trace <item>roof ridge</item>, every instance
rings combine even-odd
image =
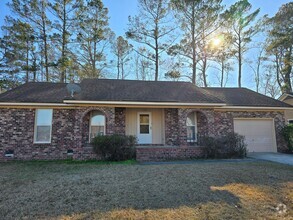
[[[238,88],[240,87],[200,87],[198,88],[207,89],[249,89],[245,87]]]
[[[119,81],[123,82],[124,81],[139,82],[154,83],[159,83],[157,82],[164,83],[184,83],[193,84],[194,86],[194,84],[190,82],[186,81],[164,81],[160,80],[156,81],[152,80],[141,80],[125,79],[107,79],[101,78],[103,79],[99,78],[86,78],[82,79],[81,83],[86,80],[98,80],[103,81],[101,80],[108,81]],[[199,87],[195,85],[197,87],[197,88],[201,88]]]
[[[30,84],[68,84],[70,83],[58,82],[47,82],[41,81],[43,82],[28,82],[21,85]],[[80,84],[78,83],[73,83],[76,84]]]

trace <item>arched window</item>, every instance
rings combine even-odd
[[[105,115],[98,111],[94,111],[91,113],[90,122],[90,140],[91,140],[95,137],[99,135],[105,135],[106,128],[105,125]]]
[[[187,129],[187,142],[197,142],[197,117],[196,112],[191,112],[193,113],[190,113],[187,117],[186,123]]]

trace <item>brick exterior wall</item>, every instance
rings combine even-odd
[[[164,116],[165,114],[165,141],[166,145],[174,146],[179,145],[178,126],[178,109],[165,109]]]
[[[197,120],[198,136],[211,136],[216,137],[225,135],[234,131],[233,118],[274,118],[277,147],[279,152],[285,152],[287,148],[281,133],[281,130],[285,124],[284,113],[273,111],[263,112],[265,111],[216,111],[212,109],[192,109],[180,108],[178,109],[165,109],[165,126],[166,144],[170,147],[151,147],[137,148],[137,161],[156,161],[189,159],[192,158],[203,157],[201,147],[197,146],[189,146],[187,139],[187,130],[186,123],[187,115],[194,112],[197,114]]]
[[[0,108],[0,161],[10,160],[4,154],[9,150],[14,150],[14,159],[19,160],[46,159],[64,159],[68,158],[68,150],[73,150],[72,158],[77,159],[101,159],[92,152],[92,148],[89,144],[89,131],[90,115],[92,111],[99,111],[105,115],[106,119],[106,133],[111,134],[116,133],[125,134],[125,108],[99,107],[78,107],[74,109],[53,109],[52,139],[50,144],[34,144],[35,109],[5,108]],[[173,146],[168,148],[152,147],[137,148],[137,159],[141,161],[152,160],[160,160],[192,158],[200,156],[201,151],[199,147],[194,146],[190,146],[186,139],[187,135],[186,121],[187,115],[193,112],[197,113],[198,131],[199,135],[218,136],[224,135],[234,130],[233,118],[274,118],[277,144],[278,151],[282,152],[286,151],[286,146],[281,134],[281,130],[285,123],[284,114],[276,111],[270,111],[266,112],[262,111],[215,111],[212,109],[206,109],[166,108],[164,113],[165,117],[165,135],[166,145]]]
[[[281,133],[282,128],[285,126],[285,121],[284,114],[280,112],[274,111],[265,112],[261,111],[242,111],[244,112],[236,111],[227,111],[229,112],[216,111],[214,116],[215,118],[215,136],[219,136],[223,135],[228,132],[233,132],[234,128],[233,119],[236,118],[273,118],[274,120],[276,139],[278,152],[285,152],[288,150],[285,142],[283,137]]]
[[[205,136],[212,135],[211,131],[213,130],[213,126],[211,126],[213,122],[209,121],[208,122],[208,117],[212,118],[213,111],[208,109],[165,109],[165,127],[166,145],[173,146],[177,146],[181,145],[185,146],[188,145],[187,140],[187,132],[186,121],[188,114],[195,112],[197,115],[197,123],[198,135],[201,136]]]
[[[197,122],[198,132],[199,136],[214,136],[212,137],[222,136],[226,134],[234,131],[233,118],[273,118],[274,120],[277,145],[278,152],[283,152],[287,150],[286,145],[282,136],[281,131],[285,124],[284,114],[282,112],[274,111],[216,111],[212,109],[196,109],[180,108],[175,110],[171,109],[165,109],[165,122],[166,144],[172,146],[177,145],[184,146],[188,146],[188,142],[186,141],[187,133],[186,120],[189,113],[196,112],[197,116]]]
[[[115,108],[115,133],[118,134],[124,135],[125,133],[126,123],[125,125],[126,121],[126,108]]]
[[[100,108],[96,107],[84,108],[80,108],[73,109],[54,109],[53,112],[52,133],[51,144],[34,144],[34,137],[35,115],[35,109],[22,109],[0,108],[0,161],[4,161],[13,159],[18,160],[32,160],[36,159],[40,160],[65,159],[72,157],[75,159],[90,159],[95,158],[99,159],[99,156],[93,153],[92,148],[88,143],[89,141],[89,127],[90,111],[100,111],[106,116],[106,133],[111,134],[115,133],[115,108]],[[14,150],[14,158],[9,158],[5,157],[5,153],[9,150]],[[73,155],[68,157],[67,153],[68,150],[73,150]]]

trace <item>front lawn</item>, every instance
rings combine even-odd
[[[51,162],[13,162],[13,163],[0,163],[0,213],[1,219],[117,219],[292,219],[293,213],[293,167],[274,163],[261,162],[221,163],[210,162],[190,164],[154,165],[121,164],[69,163]]]

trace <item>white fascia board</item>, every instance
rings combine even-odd
[[[224,109],[222,110],[231,109],[236,109],[234,110],[238,109],[245,110],[245,109],[250,110],[293,110],[293,107],[261,107],[245,106],[224,106],[216,108],[219,109]]]
[[[288,96],[293,98],[293,95],[285,93],[283,94],[277,99],[281,101],[285,100]]]
[[[132,105],[151,106],[224,106],[227,104],[223,103],[189,103],[163,102],[138,102],[120,101],[92,101],[74,100],[64,100],[64,103],[73,104],[85,104],[104,105]]]
[[[71,105],[60,103],[28,103],[18,102],[20,103],[16,102],[0,102],[0,106],[54,106],[58,107],[58,106],[62,107],[66,106],[70,106]]]
[[[277,99],[281,101],[282,101],[286,98],[287,94],[283,94]]]

